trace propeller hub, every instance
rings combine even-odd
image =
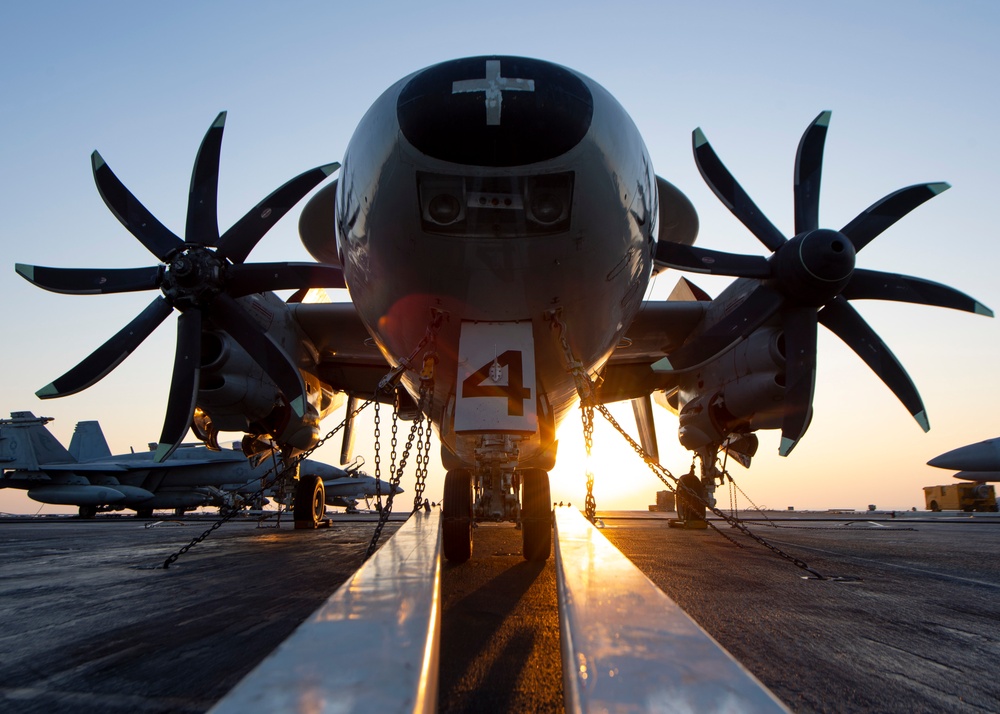
[[[191,307],[204,308],[224,289],[223,273],[224,261],[213,251],[201,246],[193,245],[175,254],[167,266],[161,288],[165,296],[176,308],[183,310]]]
[[[774,273],[780,290],[800,304],[820,306],[826,303],[841,292],[850,281],[855,267],[856,253],[852,242],[840,232],[827,229],[817,229],[800,234],[783,245],[773,256]]]

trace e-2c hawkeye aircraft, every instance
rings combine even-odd
[[[578,406],[632,399],[648,447],[652,433],[651,394],[679,412],[681,443],[699,456],[707,501],[713,503],[719,449],[752,442],[757,429],[781,429],[781,453],[787,455],[805,433],[811,419],[819,323],[836,333],[873,369],[926,431],[929,425],[918,391],[896,358],[850,303],[873,299],[921,303],[992,315],[966,294],[930,281],[856,267],[856,254],[908,212],[949,187],[942,182],[909,186],[878,200],[840,230],[819,227],[819,187],[829,112],[821,112],[801,137],[794,165],[794,229],[790,238],[769,221],[728,171],[700,129],[693,132],[694,161],[713,192],[771,255],[736,255],[695,247],[698,216],[683,192],[655,172],[642,138],[628,114],[609,92],[585,75],[549,62],[510,56],[483,56],[443,62],[409,75],[387,89],[363,117],[340,164],[327,164],[290,180],[220,234],[216,210],[219,159],[225,112],[212,124],[195,159],[183,239],[160,223],[119,180],[98,152],[91,157],[98,191],[115,216],[158,260],[151,268],[123,269],[16,267],[21,276],[50,291],[81,294],[160,290],[147,309],[81,363],[37,393],[42,398],[65,396],[89,387],[118,365],[175,309],[179,312],[177,350],[157,461],[179,445],[197,408],[196,431],[231,430],[269,436],[290,454],[317,442],[320,421],[338,405],[338,395],[396,403],[402,415],[430,419],[439,436],[446,475],[443,506],[444,553],[454,563],[470,557],[474,517],[521,517],[525,558],[546,559],[551,545],[548,472],[556,462],[558,425]],[[245,262],[264,233],[301,198],[340,167],[340,175],[312,196],[299,218],[301,241],[319,264]],[[686,281],[670,300],[643,301],[653,273],[666,268],[737,277],[715,300]],[[302,302],[305,288],[349,288],[349,304]],[[300,291],[284,302],[271,291],[294,288]],[[316,480],[300,478],[305,504]]]
[[[174,509],[178,515],[201,506],[236,507],[240,499],[275,495],[270,487],[262,490],[262,481],[273,467],[267,457],[250,462],[241,450],[210,448],[200,444],[183,444],[166,459],[156,463],[153,451],[112,455],[98,421],[77,422],[68,450],[47,430],[48,417],[37,417],[30,412],[11,412],[11,419],[0,419],[0,488],[26,489],[28,497],[40,503],[78,506],[80,517],[93,518],[99,511],[134,510],[138,517],[150,517],[155,509]],[[301,472],[319,478],[324,487],[325,505],[346,507],[349,511],[356,510],[358,501],[390,493],[389,483],[376,483],[374,478],[359,471],[360,460],[345,469],[307,459],[300,463]]]

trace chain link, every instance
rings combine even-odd
[[[587,490],[585,504],[585,511],[587,519],[593,524],[596,519],[596,502],[593,494],[594,476],[591,464],[591,459],[593,443],[594,417],[594,410],[593,406],[581,404],[581,413],[587,462],[586,477],[586,486]]]
[[[432,423],[429,416],[434,384],[434,368],[438,361],[436,350],[436,335],[444,317],[444,313],[435,309],[423,339],[407,360],[408,365],[417,355],[422,347],[427,346],[423,358],[418,399],[418,415],[412,423],[398,466],[396,462],[397,448],[399,394],[394,402],[390,458],[390,490],[385,504],[380,510],[379,519],[365,555],[366,561],[376,551],[381,534],[390,516],[396,488],[400,482],[411,449],[416,439],[415,467],[414,512],[422,505],[422,496],[425,488],[432,430]],[[380,387],[384,388],[385,379]]]
[[[380,445],[381,433],[380,424],[381,420],[380,409],[380,403],[375,399],[374,406],[374,474],[376,486],[376,506],[379,513],[382,509],[381,490],[381,464]]]
[[[324,444],[345,426],[348,420],[355,417],[371,404],[373,400],[369,399],[359,406],[350,414],[346,415],[343,421],[318,441],[309,449],[297,454],[282,466],[281,462],[275,463],[261,478],[261,486],[257,491],[242,500],[251,501],[261,496],[279,481],[290,474],[294,474],[299,464]],[[233,509],[200,535],[171,555],[167,557],[162,565],[163,569],[167,569],[194,546],[203,541],[213,532],[229,521],[239,513],[240,509]]]
[[[399,484],[412,446],[418,429],[422,426],[424,419],[424,409],[429,398],[430,390],[422,386],[419,403],[420,416],[413,421],[400,460],[398,467],[391,465],[390,488],[385,503],[380,512],[379,519],[365,555],[365,560],[371,557],[377,549],[381,534],[391,514],[396,488]],[[394,410],[394,428],[396,419],[398,410]]]
[[[391,424],[390,457],[389,475],[391,480],[395,478],[396,472],[397,447],[398,443],[397,437],[398,433],[398,393],[394,402],[394,409]]]
[[[728,472],[724,472],[729,478],[731,487],[737,491],[749,502],[753,509],[759,512],[766,521],[768,526],[775,528],[779,527],[773,522],[763,509],[754,502],[740,487]]]
[[[819,580],[827,579],[800,559],[785,552],[751,531],[747,526],[737,519],[726,514],[714,506],[710,505],[706,500],[683,484],[666,469],[654,459],[619,425],[605,405],[601,404],[596,407],[609,422],[626,440],[656,475],[674,491],[678,488],[684,489],[686,495],[700,502],[708,509],[731,526],[777,555],[809,573]],[[729,540],[735,542],[712,524],[710,524],[715,531]],[[673,484],[667,481],[665,476],[673,480]]]
[[[573,375],[579,397],[583,405],[592,405],[594,394],[594,384],[590,376],[584,368],[584,364],[576,358],[568,339],[568,328],[562,318],[562,308],[557,308],[549,313],[553,328],[557,330],[560,343],[566,362],[566,370]]]
[[[355,417],[371,404],[375,403],[375,461],[376,501],[380,511],[380,519],[366,557],[371,555],[391,510],[392,497],[399,482],[418,424],[422,430],[426,401],[433,389],[433,366],[438,360],[435,349],[436,335],[445,317],[445,312],[432,308],[432,316],[424,336],[409,356],[384,376],[373,396],[347,415],[343,421],[308,449],[292,457],[283,467],[278,462],[261,477],[261,488],[243,500],[251,500],[261,496],[276,483],[290,474],[295,474],[300,463],[323,445]],[[427,344],[421,378],[420,418],[414,421],[399,467],[395,466],[397,440],[397,428],[398,410],[394,409],[392,430],[390,480],[392,487],[387,497],[386,506],[381,508],[380,408],[378,396],[391,386],[395,387],[406,368],[412,369],[412,362]],[[166,569],[192,548],[240,512],[237,508],[215,522],[211,527],[166,559],[161,567]],[[424,456],[420,455],[421,450],[418,443],[417,461],[418,470],[416,493],[423,494],[427,472],[432,428],[429,419],[425,437],[422,441]]]
[[[568,329],[562,318],[562,308],[557,308],[549,313],[553,327],[557,332],[566,363],[566,368],[573,376],[581,404],[581,415],[587,458],[585,512],[588,519],[593,524],[596,520],[596,502],[593,494],[594,478],[590,459],[593,441],[593,417],[594,383],[584,366],[576,357],[568,340]]]
[[[430,421],[428,420],[426,428],[418,432],[418,440],[416,462],[414,508],[414,512],[423,507],[424,501],[424,494],[428,472],[430,447],[432,428]],[[421,443],[423,447],[421,450]]]

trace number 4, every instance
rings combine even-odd
[[[508,374],[507,385],[499,385],[494,383],[490,376],[490,371],[494,364],[492,361],[484,365],[464,380],[462,386],[462,398],[495,397],[506,397],[508,401],[508,416],[524,416],[524,400],[531,398],[531,389],[523,387],[523,377],[522,354],[521,350],[508,350],[497,357],[495,361],[499,366],[508,368]],[[488,379],[490,383],[486,385]]]

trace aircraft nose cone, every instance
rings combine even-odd
[[[974,444],[963,446],[940,455],[928,461],[928,465],[947,469],[977,471],[1000,471],[1000,438],[995,438]]]
[[[563,67],[534,59],[492,56],[461,59],[435,65],[415,75],[401,91],[397,104],[397,113],[401,131],[412,146],[428,156],[459,164],[485,166],[518,166],[552,159],[565,153],[581,141],[589,129],[593,115],[593,96],[582,79]]]

